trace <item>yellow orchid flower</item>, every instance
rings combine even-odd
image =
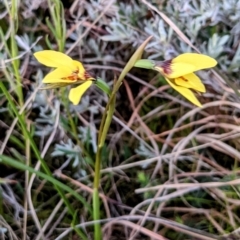
[[[82,84],[77,87],[71,89],[69,93],[69,100],[76,106],[80,101],[82,96],[85,92],[92,84],[95,79],[88,74],[84,68],[81,62],[74,60],[65,54],[63,53],[51,50],[45,50],[34,53],[35,58],[41,63],[48,67],[57,68],[45,76],[42,82],[49,85],[46,89],[61,87],[74,84]]]
[[[217,64],[216,60],[206,55],[194,53],[184,53],[175,58],[159,63],[153,67],[154,69],[160,72],[165,78],[169,85],[181,94],[191,102],[196,105],[200,107],[202,106],[198,100],[193,93],[192,90],[199,92],[206,92],[205,87],[198,76],[192,73],[199,70],[213,67]]]

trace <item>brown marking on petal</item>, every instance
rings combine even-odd
[[[81,80],[78,75],[79,71],[79,69],[78,69],[74,71],[73,71],[71,75],[66,77],[62,77],[61,79],[66,80],[73,80],[74,81]]]
[[[186,82],[188,82],[188,79],[187,79],[182,76],[177,78],[178,79],[180,79]],[[174,83],[178,85],[175,80],[174,78]]]
[[[180,78],[186,82],[188,82],[188,79],[187,79],[182,76]]]
[[[88,80],[92,79],[90,80],[94,80],[96,79],[89,74],[89,73],[85,71],[82,77],[82,75],[79,76],[79,69],[77,68],[76,70],[72,71],[71,75],[70,75],[66,77],[62,77],[61,79],[65,80],[80,81]]]
[[[168,75],[172,73],[173,72],[171,68],[172,60],[172,59],[168,60],[167,60],[161,63],[161,67],[162,67],[164,74]]]

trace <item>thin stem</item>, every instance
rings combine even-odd
[[[121,85],[123,80],[126,75],[134,65],[136,61],[140,59],[145,47],[151,38],[150,36],[149,38],[144,41],[138,49],[137,49],[128,62],[121,73],[117,81],[114,85],[114,87],[109,99],[109,100],[104,111],[100,126],[98,140],[98,146],[96,156],[95,164],[94,187],[93,202],[94,220],[97,221],[100,219],[100,204],[98,188],[100,183],[100,175],[101,163],[102,149],[104,145],[109,128],[111,123],[115,108],[116,93],[117,93]],[[100,223],[96,222],[94,225],[94,232],[95,240],[101,240],[101,236],[102,236],[101,232]]]
[[[18,50],[15,38],[18,26],[18,4],[17,0],[12,0],[10,14],[11,21],[10,22],[11,35],[10,39],[11,49],[10,47],[11,56],[12,58],[16,58],[18,54]],[[20,106],[23,106],[23,94],[22,90],[21,77],[19,73],[19,59],[15,59],[13,60],[12,61],[12,66],[14,71],[13,71],[16,78],[16,83],[17,81],[16,87],[16,91],[18,98],[18,99]]]

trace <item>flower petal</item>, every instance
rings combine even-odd
[[[65,79],[61,79],[65,77],[71,76],[72,72],[69,68],[65,67],[61,67],[54,70],[45,76],[42,82],[45,83],[62,83],[60,82],[68,83],[75,82],[78,80]]]
[[[201,69],[204,69],[213,67],[217,65],[217,61],[214,59],[208,56],[203,54],[193,53],[185,53],[183,54],[182,54],[173,59],[172,62],[173,64],[178,63],[185,63],[190,64],[195,66],[195,70],[193,71],[197,71]]]
[[[77,87],[76,88],[72,88],[69,93],[69,100],[75,105],[77,105],[80,101],[82,96],[88,88],[92,85],[92,81],[87,81]]]
[[[168,60],[168,61],[163,62],[161,66],[160,67],[156,66],[155,69],[168,78],[175,78],[180,77],[187,74],[191,73],[195,70],[195,66],[191,64],[182,62],[183,63],[174,63]]]
[[[70,57],[63,53],[51,50],[45,50],[41,51],[34,53],[34,55],[38,61],[46,66],[51,67],[59,67],[66,66],[72,68],[70,69],[74,69],[73,61]]]
[[[206,92],[205,86],[203,84],[200,79],[196,74],[192,73],[185,75],[181,77],[174,79],[175,84],[179,86],[185,87],[186,88],[190,88],[200,92]]]
[[[166,80],[172,88],[173,88],[181,94],[191,102],[199,107],[202,107],[201,103],[200,103],[191,90],[180,86],[175,85],[170,79],[166,78],[165,78]]]
[[[161,73],[168,78],[177,78],[199,70],[208,68],[213,67],[217,64],[216,60],[206,55],[194,53],[186,53],[178,56],[177,57],[170,60],[167,60],[155,66],[155,70],[159,71]]]
[[[86,79],[85,79],[84,74],[85,74],[85,70],[81,62],[73,60],[73,63],[76,69],[78,69],[79,73],[78,71],[78,76],[81,80],[88,80]]]

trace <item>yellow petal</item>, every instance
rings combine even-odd
[[[206,92],[205,86],[203,84],[200,79],[196,74],[192,73],[185,75],[179,78],[174,79],[175,84],[179,86],[185,87],[186,88],[190,88],[200,92]]]
[[[60,67],[64,66],[74,69],[73,61],[70,57],[63,53],[51,50],[44,50],[42,51],[41,51],[34,53],[34,55],[39,62],[49,67]]]
[[[69,93],[69,100],[75,105],[77,105],[80,101],[82,96],[88,88],[92,85],[92,81],[87,81],[85,82],[79,86],[75,88],[72,88]]]
[[[164,62],[162,66],[163,71],[162,74],[168,78],[175,78],[180,77],[187,74],[194,72],[195,68],[195,66],[191,64],[182,62],[179,62],[175,63],[171,62],[170,65],[168,62],[165,66]]]
[[[201,103],[200,103],[191,90],[180,86],[175,85],[170,79],[165,78],[171,87],[173,88],[181,94],[191,102],[197,106],[200,107],[202,107]]]
[[[216,66],[217,62],[216,60],[208,56],[203,54],[193,53],[185,53],[183,54],[182,54],[173,59],[172,62],[173,64],[178,63],[183,63],[190,64],[195,66],[195,70],[193,71],[199,71],[197,70],[209,68]]]
[[[69,68],[65,67],[61,67],[54,70],[45,76],[42,82],[45,83],[62,83],[60,82],[68,83],[75,82],[78,80],[61,79],[64,78],[71,76],[72,72]]]
[[[84,77],[85,70],[81,62],[73,60],[73,63],[76,68],[77,70],[78,68],[79,73],[78,71],[78,75],[81,80],[86,80]]]
[[[199,70],[208,68],[213,67],[217,64],[216,60],[206,55],[194,53],[184,53],[186,54],[182,54],[175,58],[162,62],[159,66],[155,66],[155,70],[159,71],[160,72],[165,76],[168,78],[177,78]]]

